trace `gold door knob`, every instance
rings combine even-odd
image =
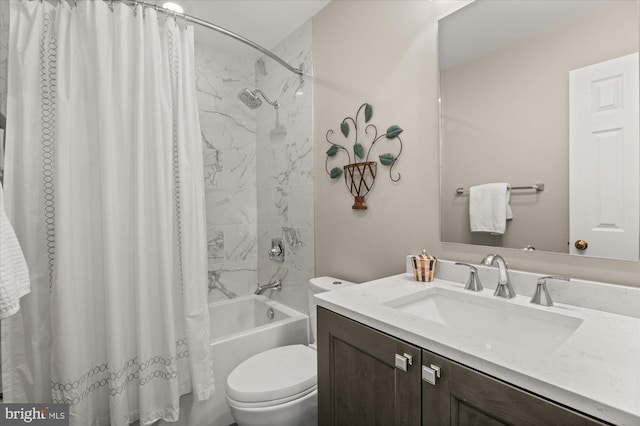
[[[576,240],[574,244],[575,248],[579,250],[583,250],[587,249],[588,245],[587,241],[583,240],[579,239],[581,240]]]

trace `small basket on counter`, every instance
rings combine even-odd
[[[413,267],[414,273],[414,277],[416,281],[425,282],[429,282],[433,281],[436,268],[437,264],[437,259],[433,256],[426,253],[426,250],[422,250],[422,254],[418,255],[411,256],[411,262]]]

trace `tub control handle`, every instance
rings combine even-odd
[[[272,241],[272,246],[268,253],[270,260],[278,262],[284,262],[285,258],[285,254],[283,240],[280,238],[273,238]]]

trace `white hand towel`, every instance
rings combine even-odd
[[[30,292],[30,286],[29,271],[20,246],[13,229],[5,212],[2,187],[0,184],[0,320],[16,313],[19,309],[19,299]]]
[[[500,235],[504,234],[506,227],[506,221],[513,218],[509,204],[510,192],[508,183],[491,183],[470,187],[469,210],[471,232],[487,232]]]

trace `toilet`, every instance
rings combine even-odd
[[[316,304],[313,295],[319,293],[344,288],[355,284],[330,277],[319,277],[309,280],[308,295],[309,316],[311,327],[311,345],[292,345],[275,348],[257,354],[244,361],[231,372],[227,380],[227,401],[232,415],[239,426],[277,425],[282,426],[301,426],[317,424],[317,357],[315,344],[317,325]]]

